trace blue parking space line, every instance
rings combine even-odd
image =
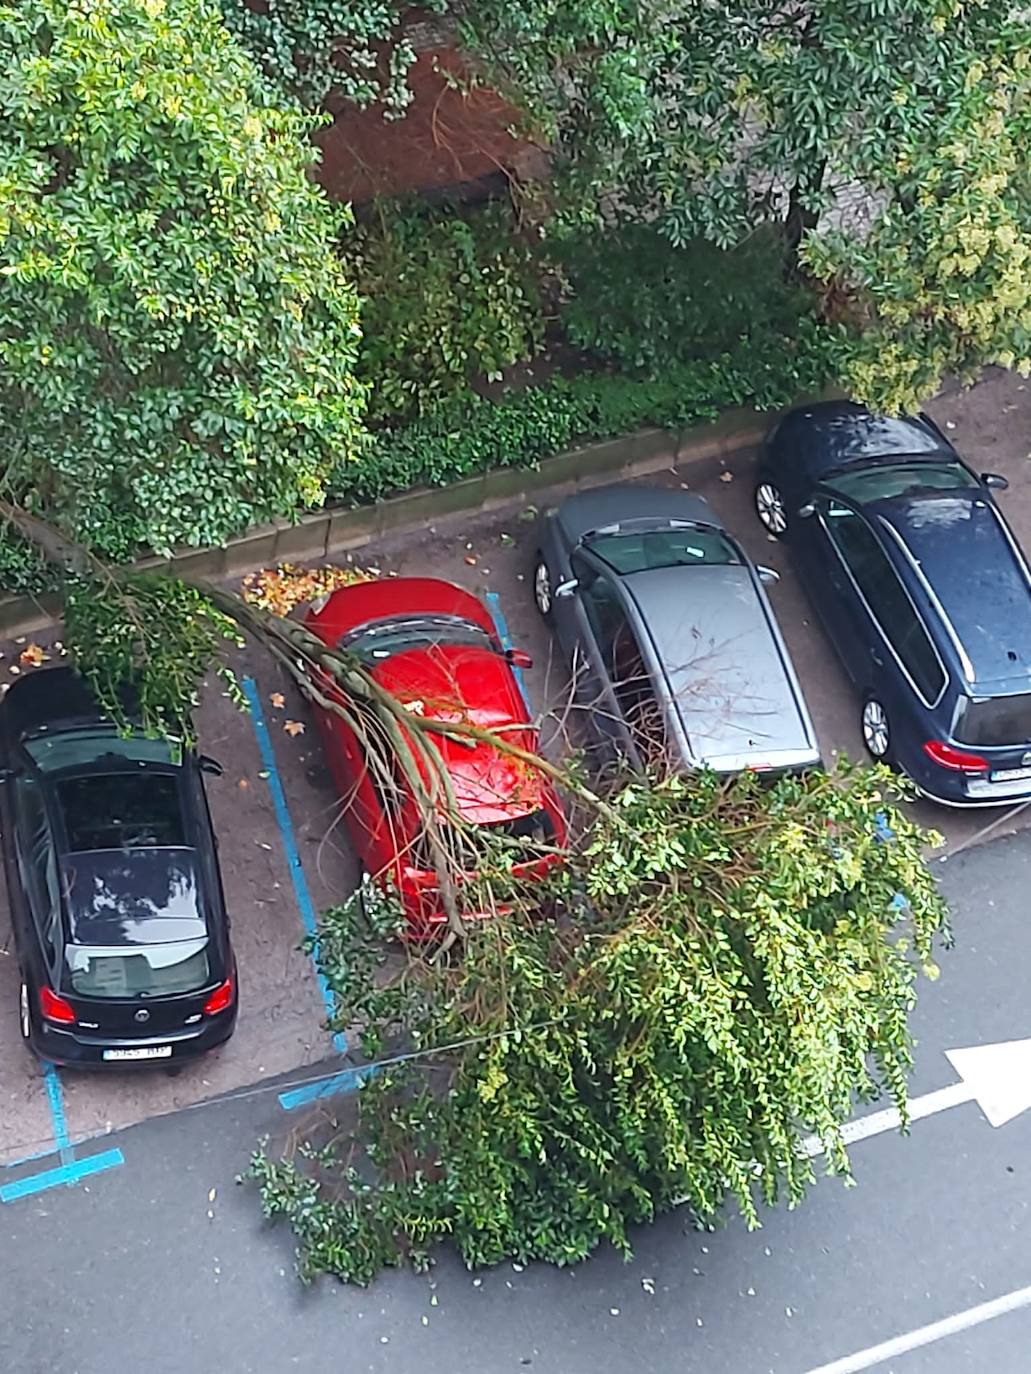
[[[0,1203],[9,1203],[60,1186],[71,1186],[86,1178],[124,1164],[124,1158],[120,1149],[115,1149],[63,1164],[58,1167],[17,1180],[9,1184],[0,1185]]]
[[[242,687],[250,708],[251,718],[268,784],[296,899],[306,935],[313,936],[317,933],[316,915],[304,873],[292,823],[259,693],[253,679],[249,676],[242,679]],[[328,1020],[335,1014],[335,1004],[332,992],[313,955],[316,978]],[[333,1035],[334,1046],[343,1054],[347,1051],[346,1034],[339,1032]]]
[[[56,1066],[47,1062],[44,1066],[44,1081],[54,1132],[55,1148],[59,1153],[63,1165],[70,1165],[74,1160],[74,1152],[69,1137],[60,1080]]]
[[[489,590],[486,594],[486,599],[493,618],[502,647],[507,650],[513,647],[506,620],[500,604],[500,596],[495,592]],[[529,715],[533,718],[533,712],[522,669],[513,665],[512,670]]]
[[[281,1093],[278,1098],[281,1109],[291,1111],[321,1099],[355,1092],[363,1082],[376,1072],[376,1065],[357,1067],[332,1074],[324,1078]]]

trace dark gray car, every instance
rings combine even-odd
[[[673,489],[618,485],[573,495],[543,519],[533,581],[537,609],[552,624],[571,663],[576,694],[603,759],[623,757],[635,765],[659,750],[682,766],[731,773],[746,769],[797,771],[821,762],[814,729],[792,664],[762,584],[777,574],[755,566],[702,498]]]

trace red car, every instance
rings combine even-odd
[[[512,668],[531,666],[526,653],[502,647],[491,615],[475,596],[445,581],[427,578],[400,578],[355,584],[313,603],[304,622],[326,645],[350,649],[362,660],[377,681],[411,711],[430,718],[467,721],[495,732],[522,748],[534,751],[539,743]],[[414,936],[425,936],[445,920],[435,872],[420,843],[422,827],[416,801],[401,778],[385,790],[354,731],[335,712],[316,708],[320,730],[355,850],[374,880],[399,892]],[[464,821],[504,831],[508,836],[560,849],[566,838],[565,819],[553,785],[541,772],[487,743],[463,744],[441,737],[436,741],[451,783],[457,812]],[[516,866],[517,875],[541,877],[560,857],[549,852]]]

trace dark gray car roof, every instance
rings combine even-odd
[[[760,761],[766,752],[816,749],[789,670],[748,568],[740,564],[650,570],[626,576],[622,581],[642,614],[660,661],[664,664],[673,701],[697,762],[713,762],[733,756],[746,755]]]
[[[556,515],[570,544],[575,544],[585,533],[604,527],[641,519],[674,520],[709,524],[722,529],[723,523],[704,499],[682,489],[644,486],[624,483],[598,488],[575,494],[561,503]]]

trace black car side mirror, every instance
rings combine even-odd
[[[224,772],[224,768],[220,762],[208,755],[200,754],[197,761],[200,771],[220,778]]]
[[[817,509],[813,503],[808,503],[797,510],[796,514],[798,518],[805,519],[812,517]]]
[[[1009,481],[1004,475],[988,472],[981,474],[981,481],[988,488],[1000,490],[1007,490],[1009,486]]]

